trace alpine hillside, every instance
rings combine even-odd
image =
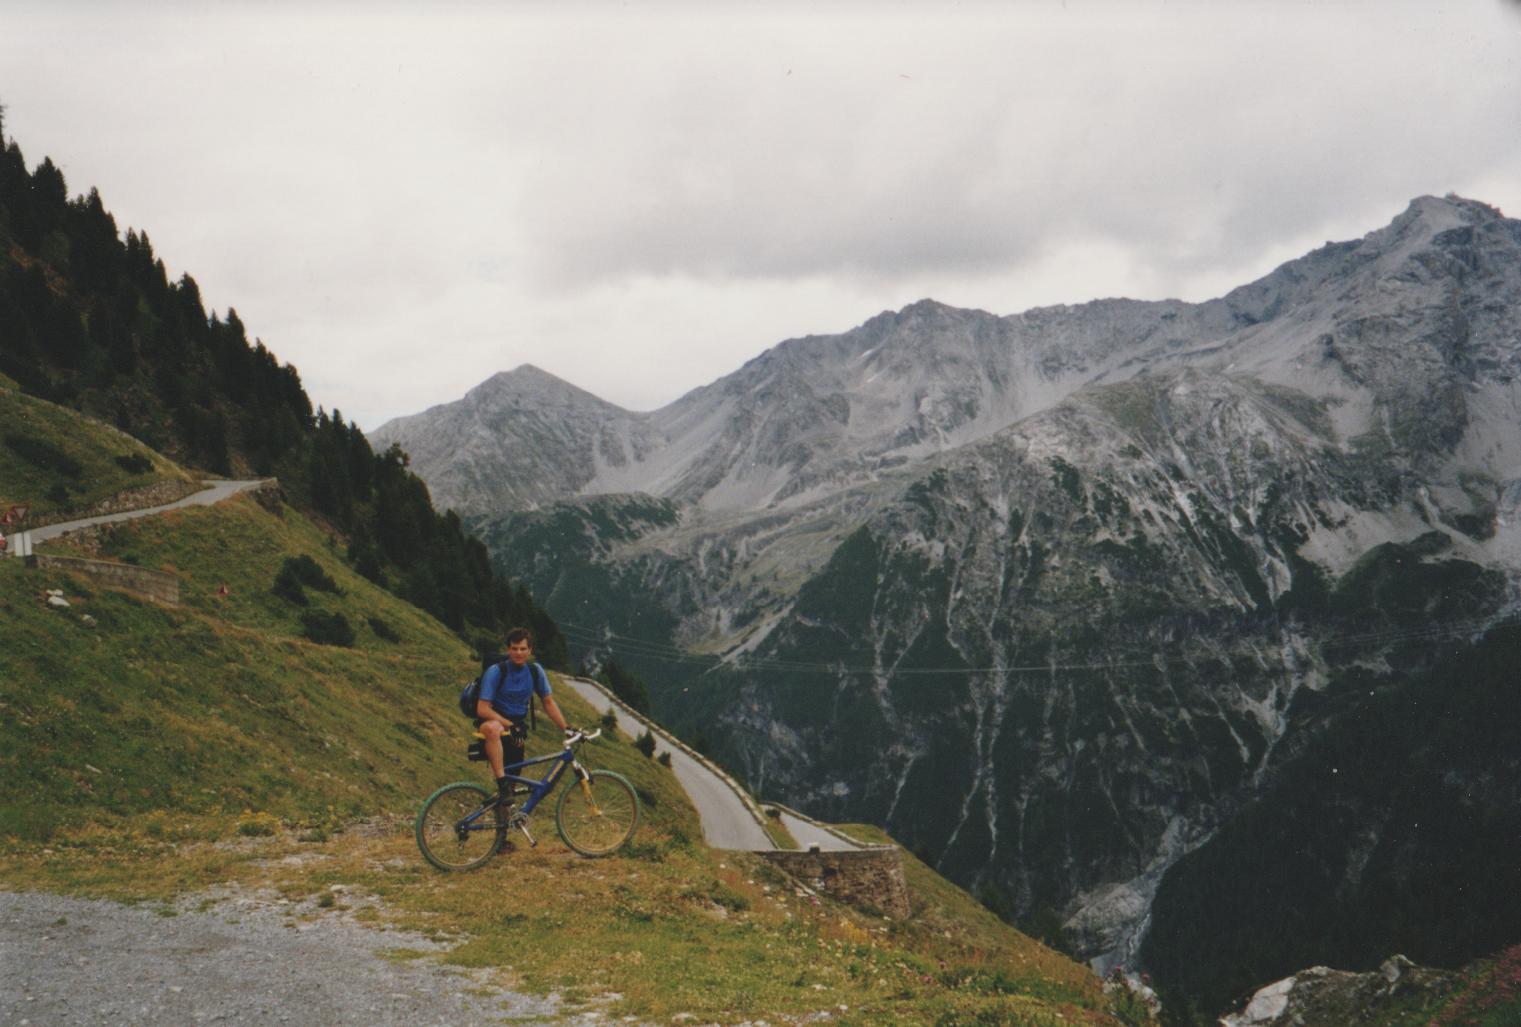
[[[462,400],[382,427],[374,437],[410,452],[413,469],[487,541],[499,566],[529,584],[587,659],[616,657],[648,678],[656,713],[734,767],[759,791],[827,818],[880,822],[942,871],[1026,923],[1059,923],[1068,944],[1099,963],[1150,967],[1179,1008],[1210,1016],[1243,993],[1316,962],[1366,971],[1394,953],[1449,966],[1517,941],[1521,874],[1495,844],[1521,831],[1514,620],[1521,566],[1521,225],[1480,202],[1422,196],[1383,229],[1319,249],[1209,303],[1107,301],[1000,316],[923,301],[839,335],[793,339],[654,413],[624,412],[530,367],[495,377]],[[1283,851],[1315,872],[1283,874]]]
[[[538,658],[553,670],[564,644],[526,592],[494,574],[483,545],[463,533],[458,516],[437,513],[399,450],[374,451],[358,428],[312,405],[294,369],[248,338],[235,314],[207,314],[189,274],[172,283],[142,232],[119,235],[97,192],[72,200],[51,160],[29,170],[14,140],[0,154],[0,509],[24,505],[56,524],[103,512],[143,515],[37,541],[36,560],[0,559],[0,888],[7,900],[0,1021],[232,1019],[311,1022],[330,996],[280,989],[196,977],[195,952],[239,956],[223,934],[121,947],[100,964],[73,945],[66,966],[46,959],[48,945],[112,939],[111,919],[14,892],[54,891],[147,904],[161,917],[254,919],[353,943],[340,919],[407,928],[426,948],[397,947],[404,936],[337,969],[316,946],[255,953],[277,982],[295,958],[382,1022],[402,1022],[408,1004],[458,1013],[465,992],[504,1016],[503,988],[560,1022],[754,1022],[758,1017],[847,1024],[1007,1022],[1154,1025],[1147,1002],[1003,924],[923,864],[905,859],[914,904],[900,922],[817,895],[753,853],[712,850],[677,776],[646,746],[556,676],[557,699],[573,724],[601,726],[579,758],[627,777],[640,799],[639,831],[615,857],[588,861],[555,839],[550,799],[534,824],[540,845],[517,839],[482,873],[439,874],[419,854],[412,820],[426,795],[460,776],[491,782],[465,755],[472,727],[456,710],[460,684],[480,666],[465,642],[528,621],[538,630]],[[374,988],[364,964],[446,960],[457,973],[419,996]],[[209,472],[266,476],[259,488],[214,504],[152,513]],[[79,1014],[78,966],[88,962],[109,1001]],[[533,756],[560,752],[561,732],[542,717],[526,742]],[[143,587],[147,578],[173,580],[173,592]],[[40,960],[10,960],[21,946]]]

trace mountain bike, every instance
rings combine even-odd
[[[539,804],[571,772],[555,806],[555,822],[559,835],[573,851],[592,858],[614,853],[633,837],[640,815],[639,800],[630,782],[612,771],[585,769],[576,758],[581,744],[600,737],[601,729],[594,732],[575,730],[566,737],[561,752],[506,765],[505,770],[514,787],[526,786],[527,796],[519,808],[510,797],[497,794],[473,782],[457,782],[441,787],[425,800],[415,820],[415,838],[424,859],[442,871],[463,871],[484,865],[504,846],[509,830],[520,830],[531,846],[538,844],[529,829],[530,816]],[[525,769],[547,764],[542,777],[522,776]]]

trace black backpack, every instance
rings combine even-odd
[[[476,719],[482,679],[487,670],[494,666],[507,662],[508,657],[501,653],[494,653],[483,656],[480,673],[462,689],[459,698],[459,707],[462,714],[472,720]],[[548,692],[548,683],[544,672],[538,664],[530,661],[529,665],[535,681],[535,689],[530,696],[529,711],[529,729],[533,731],[536,727],[535,709],[540,687]]]

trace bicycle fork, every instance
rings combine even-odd
[[[579,784],[588,805],[593,815],[599,817],[603,814],[596,804],[590,784],[590,774],[576,762],[572,766],[578,777]]]

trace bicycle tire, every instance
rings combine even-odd
[[[585,781],[574,777],[561,792],[556,808],[556,826],[562,838],[569,847],[583,856],[596,857],[608,855],[623,847],[632,837],[638,825],[640,812],[638,797],[632,785],[621,776],[610,771],[594,770]]]
[[[466,817],[478,810],[494,796],[486,789],[470,782],[458,782],[441,787],[425,800],[416,818],[415,835],[420,852],[430,864],[443,871],[463,871],[481,866],[495,855],[505,839],[506,823],[498,806],[494,806],[481,817],[477,827],[461,833],[456,826]]]

